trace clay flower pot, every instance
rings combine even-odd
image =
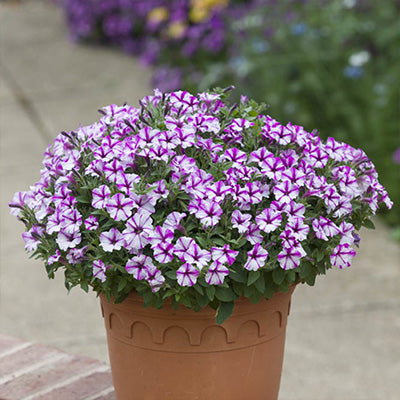
[[[237,301],[232,316],[221,325],[215,323],[215,311],[208,306],[197,313],[182,306],[176,311],[167,302],[160,311],[151,307],[143,308],[143,300],[133,292],[123,303],[117,304],[108,301],[104,295],[100,295],[102,311],[106,327],[111,367],[117,400],[153,400],[157,399],[170,400],[206,399],[231,400],[274,400],[278,398],[283,358],[286,327],[294,285],[286,293],[278,292],[269,301],[264,300],[252,305],[248,299],[242,298]]]

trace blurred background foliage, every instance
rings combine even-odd
[[[141,58],[142,62],[154,66],[153,85],[163,90],[187,89],[194,92],[212,87],[235,85],[238,98],[242,94],[270,104],[270,114],[283,123],[290,121],[303,126],[309,131],[317,129],[322,137],[332,136],[364,150],[375,164],[382,183],[395,203],[392,211],[384,215],[388,223],[397,227],[400,240],[400,157],[396,151],[400,145],[400,0],[392,0],[168,0],[58,0],[64,10],[71,38],[76,41],[112,45]]]

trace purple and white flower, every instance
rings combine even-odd
[[[107,252],[111,252],[115,250],[120,250],[124,245],[125,247],[125,241],[124,237],[119,230],[115,228],[112,228],[108,231],[102,232],[100,235],[100,245],[103,249],[103,250]]]
[[[269,233],[277,229],[280,225],[282,221],[282,217],[281,213],[270,208],[268,209],[264,209],[260,214],[256,216],[255,221],[259,228],[263,231],[267,233]]]
[[[256,243],[252,250],[248,252],[247,253],[248,257],[247,261],[244,266],[244,268],[250,271],[255,271],[263,267],[268,257],[268,251],[263,248],[259,243]]]
[[[239,251],[231,250],[227,243],[222,248],[214,247],[211,248],[211,251],[212,259],[217,262],[221,264],[225,264],[232,265],[234,262],[236,258],[239,253]]]
[[[138,280],[147,279],[149,277],[147,267],[154,267],[151,257],[146,256],[143,254],[130,258],[126,264],[125,269],[129,274],[133,275],[134,278]]]
[[[344,267],[350,267],[352,259],[356,254],[355,250],[353,248],[352,249],[348,243],[343,243],[345,244],[340,244],[334,248],[333,252],[330,257],[330,258],[332,265],[341,269]]]
[[[210,266],[205,276],[205,279],[208,285],[219,285],[223,284],[225,277],[229,275],[229,269],[221,263],[217,261],[214,261]]]
[[[103,283],[105,282],[106,278],[106,271],[112,267],[104,264],[102,260],[98,259],[100,260],[97,260],[93,261],[93,276],[98,279]]]
[[[191,264],[187,263],[185,263],[180,267],[179,267],[176,273],[177,273],[177,281],[180,286],[193,286],[197,281],[197,279],[199,275],[199,270]]]

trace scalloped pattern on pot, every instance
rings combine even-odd
[[[181,307],[175,311],[170,304],[165,304],[161,310],[150,308],[143,308],[143,300],[134,293],[130,294],[126,300],[120,304],[109,303],[105,297],[101,295],[102,311],[108,333],[115,340],[143,349],[155,351],[179,353],[200,353],[236,350],[247,347],[255,346],[268,341],[284,333],[290,308],[290,300],[294,287],[287,293],[278,293],[271,299],[267,301],[263,300],[256,304],[251,304],[249,300],[242,298],[236,302],[232,316],[221,325],[217,325],[215,321],[215,310],[208,307],[197,312]]]

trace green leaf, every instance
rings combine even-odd
[[[246,271],[242,269],[242,270],[239,271],[233,270],[230,271],[229,276],[232,280],[237,281],[235,282],[246,283],[247,281],[247,276]]]
[[[256,271],[250,271],[248,275],[247,285],[249,286],[253,284],[254,282],[258,280],[260,276],[260,272],[258,270]]]
[[[120,292],[127,286],[128,280],[126,279],[121,279],[118,284],[118,286],[117,291]]]
[[[217,324],[222,324],[226,319],[230,317],[233,311],[234,307],[234,303],[235,302],[232,301],[228,302],[222,302],[219,306],[217,310],[216,316],[216,320]]]
[[[254,285],[261,294],[263,294],[265,290],[265,281],[263,276],[262,275],[260,280],[259,278],[255,283]]]
[[[276,268],[278,269],[274,269],[272,273],[273,281],[277,284],[279,285],[284,281],[285,277],[285,270],[284,270],[281,268]]]
[[[215,292],[216,291],[214,286],[207,286],[206,289],[206,293],[209,300],[212,301],[214,300]]]
[[[362,224],[362,225],[368,229],[370,229],[374,230],[375,228],[375,226],[373,222],[369,219],[365,219]]]
[[[175,270],[169,270],[167,271],[163,274],[169,278],[176,280],[177,276],[177,275]]]
[[[216,290],[216,291],[215,295],[217,299],[223,302],[229,302],[234,300],[235,296],[231,288],[227,288],[219,287]]]

